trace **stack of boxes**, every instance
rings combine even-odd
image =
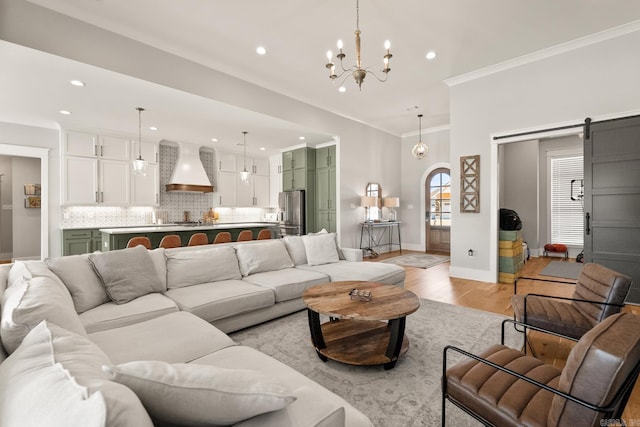
[[[499,230],[499,275],[498,279],[500,283],[504,283],[513,284],[517,278],[521,277],[521,273],[524,259],[523,248],[523,242],[520,230]]]

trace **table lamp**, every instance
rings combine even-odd
[[[377,207],[378,205],[378,198],[373,196],[362,196],[360,205],[365,208],[365,217],[364,222],[371,222],[369,213],[371,207]]]
[[[388,197],[383,199],[383,206],[387,208],[389,208],[389,221],[396,221],[397,217],[395,209],[392,209],[400,206],[399,199],[398,197]]]

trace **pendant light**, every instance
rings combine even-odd
[[[419,140],[416,144],[412,149],[412,154],[416,159],[420,160],[424,158],[428,151],[427,145],[422,142],[421,122],[423,115],[419,114],[418,116],[419,120]]]
[[[242,131],[243,137],[243,169],[240,173],[240,177],[242,182],[244,183],[248,183],[249,181],[249,173],[246,168],[246,136],[248,132],[246,131]]]
[[[138,111],[139,121],[138,150],[138,159],[133,160],[133,170],[135,175],[146,176],[147,162],[142,158],[141,153],[141,114],[144,108],[138,107],[135,109]]]

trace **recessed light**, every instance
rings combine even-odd
[[[426,59],[431,60],[435,58],[436,58],[437,55],[436,52],[432,51],[429,51],[426,55]]]
[[[74,86],[78,87],[82,87],[85,86],[85,83],[79,80],[70,80],[69,83]]]
[[[342,93],[346,92],[346,87],[344,86],[340,86],[338,90],[341,94]]]
[[[218,139],[216,138],[211,138],[211,141],[214,142],[218,142]]]
[[[258,46],[256,50],[257,54],[261,55],[265,55],[266,53],[266,48],[262,46]]]
[[[66,110],[59,110],[59,113],[63,115],[71,115],[72,113],[70,111]]]
[[[149,130],[153,131],[157,131],[159,129],[155,126],[151,126],[150,125]]]
[[[299,136],[298,139],[300,140],[304,140],[307,139],[303,136]]]
[[[260,151],[266,151],[266,147],[260,147],[260,149],[259,147]]]

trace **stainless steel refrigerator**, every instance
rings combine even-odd
[[[305,192],[302,190],[298,190],[294,191],[279,192],[279,214],[280,230],[281,236],[290,235],[304,235],[306,231],[305,226]]]

